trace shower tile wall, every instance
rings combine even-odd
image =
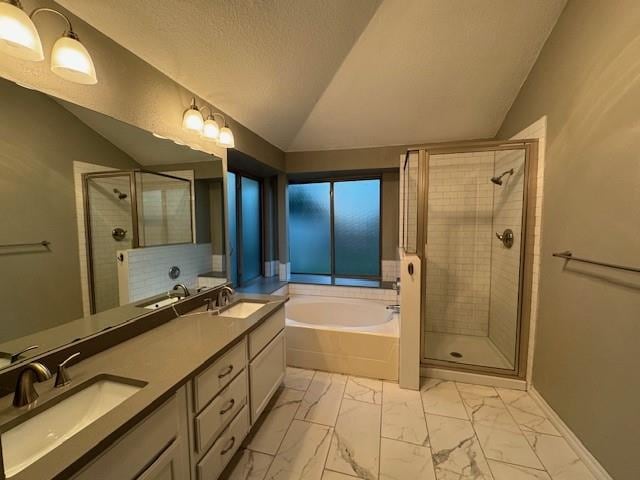
[[[405,155],[401,155],[400,160],[400,170],[401,174],[399,183],[400,213],[399,218],[401,219],[399,235],[399,245],[404,246],[406,253],[416,253],[417,241],[417,199],[418,193],[417,189],[419,169],[419,154],[415,152],[409,155],[406,173],[406,178],[404,174]],[[404,190],[406,182],[406,197]]]
[[[493,198],[494,185],[490,182],[494,169],[494,152],[475,152],[462,154],[432,155],[429,159],[429,173],[426,290],[426,331],[468,335],[487,336],[489,332],[489,321],[491,250]]]
[[[512,365],[514,361],[517,329],[520,256],[522,226],[524,165],[524,151],[515,151],[499,151],[495,153],[495,176],[513,168],[515,173],[511,176],[505,176],[503,185],[493,189],[494,203],[493,232],[503,232],[507,227],[514,231],[514,244],[509,250],[494,237],[491,244],[491,256],[492,260],[489,338]]]
[[[116,177],[96,178],[89,180],[89,195],[91,230],[92,234],[91,239],[92,248],[95,307],[97,312],[119,306],[116,255],[117,251],[132,247],[132,236],[131,197],[129,189],[129,175]],[[111,234],[116,226],[127,231],[125,239],[121,241],[116,241]],[[122,193],[127,194],[127,198],[121,200],[112,190],[117,189]]]

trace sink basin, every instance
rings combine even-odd
[[[139,391],[146,383],[137,381],[110,377],[98,377],[94,382],[87,382],[86,386],[80,385],[78,390],[55,403],[56,399],[51,400],[52,406],[40,411],[35,410],[30,418],[9,429],[0,436],[6,479],[10,478],[49,452]]]
[[[176,296],[154,301],[150,303],[141,305],[143,308],[148,309],[154,310],[162,307],[167,306],[182,300],[183,297],[179,296]]]
[[[248,302],[240,301],[229,308],[220,312],[221,316],[237,318],[245,318],[249,316],[255,312],[259,309],[264,306],[264,303]]]

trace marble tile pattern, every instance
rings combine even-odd
[[[288,367],[284,383],[254,432],[221,478],[228,480],[352,480],[356,478],[375,480],[593,480],[593,476],[531,397],[526,392],[424,378],[420,391],[405,390],[390,382]]]

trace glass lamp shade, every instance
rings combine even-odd
[[[219,137],[216,145],[226,148],[234,148],[235,144],[234,137],[232,132],[229,128],[225,126],[220,131]]]
[[[196,107],[192,106],[184,112],[183,119],[183,127],[185,130],[197,132],[202,132],[204,121],[201,113]]]
[[[25,12],[20,8],[14,5],[0,1],[0,51],[20,59],[32,61],[42,61],[44,57],[42,45],[39,35],[33,22]]]
[[[52,72],[65,79],[76,83],[88,85],[93,85],[97,83],[97,79],[94,65],[90,55],[84,46],[76,39],[69,36],[63,36],[56,41],[52,49],[51,68]]]
[[[220,128],[217,122],[211,117],[210,117],[205,120],[203,127],[201,136],[206,139],[211,140],[218,140],[220,132]]]

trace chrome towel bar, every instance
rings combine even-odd
[[[0,248],[8,248],[19,247],[40,246],[47,247],[52,243],[46,240],[42,240],[44,241],[28,243],[8,244],[0,244]]]
[[[558,257],[567,260],[571,260],[606,267],[621,270],[640,273],[640,268],[601,262],[583,258],[573,256],[573,253],[570,251],[564,251],[551,254],[555,257]]]

